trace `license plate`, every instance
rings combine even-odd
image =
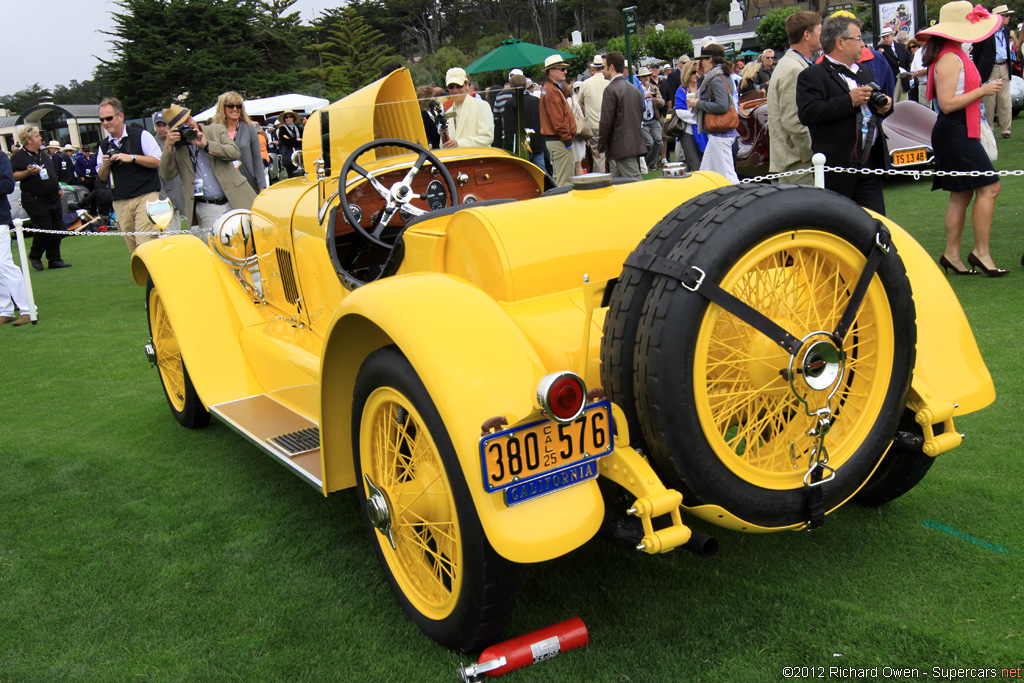
[[[893,166],[901,166],[927,163],[928,159],[928,152],[926,148],[916,148],[914,149],[895,151],[893,154]]]
[[[583,466],[613,451],[613,429],[610,402],[604,401],[588,406],[576,420],[568,424],[560,424],[546,419],[484,436],[480,440],[480,451],[485,491],[494,492],[546,479],[546,487],[529,486],[515,497],[517,502],[575,484],[597,475],[596,463],[590,467]]]

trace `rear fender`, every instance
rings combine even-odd
[[[887,226],[904,263],[913,292],[917,319],[917,352],[910,398],[911,407],[916,411],[929,407],[937,417],[947,413],[945,405],[957,404],[951,415],[961,415],[977,411],[991,404],[995,399],[995,391],[991,376],[983,360],[966,316],[955,294],[933,259],[907,232],[887,219],[879,217]]]
[[[136,283],[144,286],[150,278],[158,290],[171,324],[191,380],[204,406],[208,406],[252,395],[261,392],[240,348],[239,333],[241,328],[261,321],[244,292],[218,258],[200,241],[193,236],[179,235],[151,241],[140,246],[134,251],[131,262],[132,276]]]
[[[512,508],[506,506],[501,495],[484,492],[478,442],[483,421],[503,415],[511,425],[536,415],[535,395],[540,378],[552,370],[544,367],[532,345],[500,306],[483,292],[463,281],[440,273],[393,277],[356,290],[344,299],[331,322],[324,350],[321,371],[321,436],[325,493],[356,484],[352,445],[352,398],[357,373],[365,358],[374,350],[393,343],[406,355],[434,401],[454,446],[485,533],[496,551],[513,562],[538,562],[562,555],[590,540],[599,527],[605,509],[596,482],[587,482]]]

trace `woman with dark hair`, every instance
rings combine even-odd
[[[443,111],[433,96],[434,88],[430,85],[422,85],[415,90],[427,138],[428,148],[436,149],[441,148],[440,125],[444,120]]]
[[[995,202],[1000,190],[993,166],[980,142],[980,102],[982,97],[995,94],[1002,86],[1001,80],[982,84],[978,69],[960,46],[964,43],[976,43],[989,37],[1001,26],[1002,18],[964,0],[958,0],[942,6],[938,23],[918,33],[917,40],[926,42],[923,64],[928,68],[927,97],[937,100],[939,114],[931,135],[937,171],[981,171],[985,175],[936,177],[932,190],[942,189],[951,193],[945,217],[946,247],[938,262],[944,269],[958,275],[974,274],[976,267],[990,277],[1004,275],[1007,271],[996,267],[989,251],[989,239]],[[965,267],[961,259],[961,242],[968,206],[974,198],[972,213],[975,241],[967,260],[971,268]]]
[[[699,132],[708,134],[708,143],[703,155],[700,170],[717,172],[733,183],[739,182],[735,169],[733,153],[733,140],[739,135],[735,129],[723,132],[709,132],[705,125],[706,114],[725,114],[730,108],[735,106],[733,84],[726,69],[728,64],[725,58],[724,48],[720,45],[712,43],[702,48],[699,58],[698,74],[705,76],[698,89],[697,98],[692,107],[695,110]]]
[[[240,171],[249,183],[254,192],[258,193],[267,187],[267,177],[264,172],[258,129],[246,112],[242,96],[238,92],[230,91],[222,94],[218,97],[213,122],[224,126],[229,136],[239,148],[240,156],[237,164]]]

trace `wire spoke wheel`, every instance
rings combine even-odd
[[[164,392],[172,413],[179,424],[190,429],[197,429],[207,426],[211,417],[194,388],[181,352],[178,338],[175,332],[167,309],[157,287],[151,280],[147,283],[146,302],[150,333],[157,366]]]
[[[716,454],[734,473],[764,488],[799,488],[810,464],[816,439],[807,432],[814,424],[786,378],[790,356],[753,327],[714,305],[706,313],[697,338],[695,366],[708,368],[706,374],[694,373],[694,389],[701,426]],[[866,259],[847,242],[820,231],[808,230],[774,236],[748,251],[725,276],[720,285],[800,338],[817,331],[833,331],[844,313]],[[892,369],[894,334],[892,315],[881,282],[875,277],[842,348],[846,357],[845,370],[834,398],[827,400],[831,390],[810,390],[799,376],[795,379],[809,405],[815,408],[830,405],[834,424],[825,439],[830,467],[841,467],[865,437],[883,403]]]
[[[515,566],[495,553],[483,531],[460,462],[444,424],[429,394],[406,357],[394,346],[379,349],[366,358],[358,374],[353,399],[353,443],[360,500],[376,556],[397,599],[408,617],[424,632],[444,646],[469,652],[497,639],[513,613],[516,591]]]
[[[759,330],[671,277],[658,276],[645,299],[635,343],[637,351],[633,378],[639,422],[654,465],[669,485],[683,492],[684,505],[714,521],[745,529],[752,525],[767,529],[794,527],[809,521],[809,490],[803,480],[820,456],[818,429],[828,427],[822,443],[833,475],[820,486],[826,513],[843,504],[866,482],[891,443],[905,405],[915,356],[916,328],[913,296],[901,258],[894,247],[880,259],[849,330],[840,343],[832,335],[843,316],[882,228],[877,220],[846,197],[807,186],[765,186],[726,197],[681,236],[665,260],[700,268],[708,279],[803,342],[794,357]]]
[[[184,369],[177,340],[158,292],[155,287],[149,291],[149,310],[154,350],[156,354],[158,369],[172,407],[179,411],[184,410],[185,404],[185,392]]]
[[[406,397],[392,387],[381,387],[371,394],[364,409],[360,448],[363,470],[384,494],[389,502],[394,548],[386,541],[381,544],[384,555],[404,593],[417,610],[432,619],[442,619],[450,615],[459,598],[462,576],[462,552],[458,519],[450,485],[435,445],[418,412]]]

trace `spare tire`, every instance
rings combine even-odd
[[[633,447],[645,449],[635,404],[634,381],[636,339],[644,305],[655,277],[654,273],[629,265],[625,265],[611,292],[601,340],[601,382],[608,398],[622,408],[628,424]],[[717,206],[728,199],[754,189],[750,186],[728,185],[699,195],[680,205],[664,217],[633,250],[634,254],[650,254],[664,257],[673,249],[685,233]]]
[[[916,326],[912,293],[902,261],[892,246],[872,277],[857,316],[841,346],[845,361],[828,390],[816,391],[797,373],[789,383],[790,354],[748,323],[684,287],[677,278],[657,275],[645,301],[637,335],[634,386],[638,419],[654,465],[668,484],[683,492],[685,507],[719,506],[743,522],[771,529],[808,521],[808,488],[803,480],[814,458],[816,438],[808,432],[818,422],[807,413],[828,403],[832,423],[824,442],[835,477],[821,486],[825,511],[843,504],[868,478],[891,442],[904,408],[915,358]],[[829,342],[876,241],[879,222],[850,200],[835,193],[806,186],[761,186],[726,199],[690,228],[665,258],[701,268],[707,279],[760,312],[808,346],[812,340]]]

